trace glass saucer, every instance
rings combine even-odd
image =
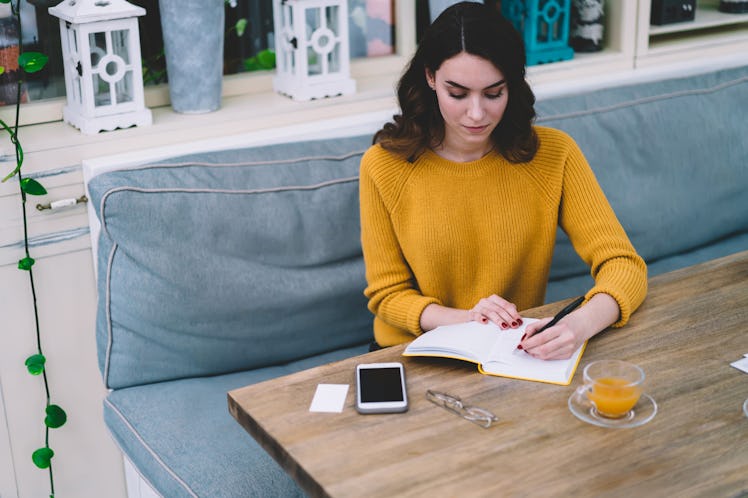
[[[638,402],[627,416],[621,418],[615,419],[604,417],[599,414],[587,397],[584,392],[578,389],[569,397],[568,404],[570,410],[576,417],[585,422],[602,427],[613,428],[630,428],[640,426],[650,421],[657,414],[657,405],[653,398],[646,394],[642,394]]]

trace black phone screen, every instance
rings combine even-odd
[[[401,370],[398,368],[388,368],[364,368],[359,370],[360,390],[361,401],[365,403],[395,401],[403,401],[404,397],[402,389]]]

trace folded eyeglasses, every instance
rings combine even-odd
[[[498,417],[489,411],[475,406],[465,405],[459,397],[454,396],[444,393],[431,390],[427,390],[426,394],[426,398],[433,403],[446,409],[484,428],[489,428],[494,422],[498,421]]]

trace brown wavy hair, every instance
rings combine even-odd
[[[374,136],[373,142],[412,161],[426,149],[443,141],[445,130],[436,95],[429,86],[425,76],[425,70],[435,73],[445,60],[464,52],[487,59],[502,72],[507,83],[509,100],[503,117],[492,133],[491,137],[497,150],[510,162],[519,163],[531,160],[537,151],[539,140],[532,126],[536,114],[534,109],[535,97],[525,78],[526,55],[522,38],[510,22],[494,9],[477,2],[461,2],[446,9],[425,32],[412,59],[407,66],[397,86],[397,93],[401,113],[393,116],[393,121],[387,123]]]

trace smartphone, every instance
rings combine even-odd
[[[402,363],[396,362],[380,363],[358,364],[356,368],[356,407],[357,411],[364,414],[375,413],[394,413],[407,411],[408,407],[404,370]]]

